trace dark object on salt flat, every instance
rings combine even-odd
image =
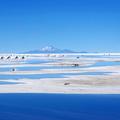
[[[0,59],[3,60],[4,59],[3,55]]]
[[[77,60],[78,59],[81,57],[77,56]]]
[[[13,71],[13,72],[17,70],[14,68],[13,67],[11,71]]]
[[[7,59],[10,59],[12,57],[8,56]]]
[[[25,59],[24,55],[22,58],[23,59]]]
[[[18,59],[20,57],[16,56],[15,59]]]
[[[76,67],[80,65],[78,64],[72,64]]]
[[[64,83],[64,85],[70,85],[70,83]]]

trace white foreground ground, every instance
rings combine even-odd
[[[1,70],[0,75],[27,75],[44,74],[71,73],[71,74],[67,75],[66,74],[64,78],[49,78],[32,79],[28,79],[26,78],[17,80],[13,79],[5,80],[0,79],[0,82],[15,82],[19,84],[0,84],[0,93],[61,93],[88,94],[97,94],[95,93],[104,94],[120,94],[120,65],[110,66],[93,66],[89,67],[89,65],[92,65],[97,62],[109,61],[120,62],[120,57],[114,57],[116,56],[102,58],[100,57],[90,57],[86,58],[82,57],[76,60],[76,58],[64,57],[61,58],[52,56],[52,58],[50,57],[42,58],[45,59],[55,59],[53,60],[60,59],[58,60],[60,61],[51,63],[31,64],[25,64],[21,62],[12,60],[13,61],[3,60],[1,61],[0,68],[4,68],[9,67],[13,68],[17,67],[44,66],[71,66],[75,64],[79,64],[81,66],[85,66],[87,67],[66,68],[56,69],[58,68],[52,69],[48,69],[46,68],[38,70],[24,71],[5,71],[7,72],[2,71]],[[81,75],[85,72],[104,72],[108,74],[98,75],[100,74],[95,75]],[[72,73],[82,73],[79,75],[72,75]],[[34,59],[36,57],[31,55],[30,59]],[[36,56],[38,60],[38,57],[41,59],[41,56]],[[9,63],[14,63],[10,65]],[[7,63],[9,64],[4,64]]]

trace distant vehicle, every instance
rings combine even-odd
[[[16,56],[15,59],[18,59],[20,57]]]
[[[80,65],[78,64],[72,64],[76,67]]]
[[[11,57],[12,56],[8,56],[7,59],[10,59]]]
[[[0,59],[3,60],[4,59],[3,55]]]
[[[13,72],[17,70],[14,68],[11,69],[12,73]]]
[[[23,57],[22,55],[22,59],[25,59],[24,55]]]

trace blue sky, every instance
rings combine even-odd
[[[88,51],[92,52],[96,51],[101,52],[120,52],[120,0],[0,0],[0,52],[18,52],[36,49],[38,49],[47,45],[52,45],[59,48],[65,48],[72,49],[78,51]]]

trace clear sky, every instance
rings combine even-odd
[[[0,0],[0,52],[22,52],[24,51],[38,49],[47,45],[52,45],[58,48],[65,48],[74,50],[78,51],[82,51],[87,50],[85,51],[112,52],[110,51],[116,52],[120,52],[120,0]]]

